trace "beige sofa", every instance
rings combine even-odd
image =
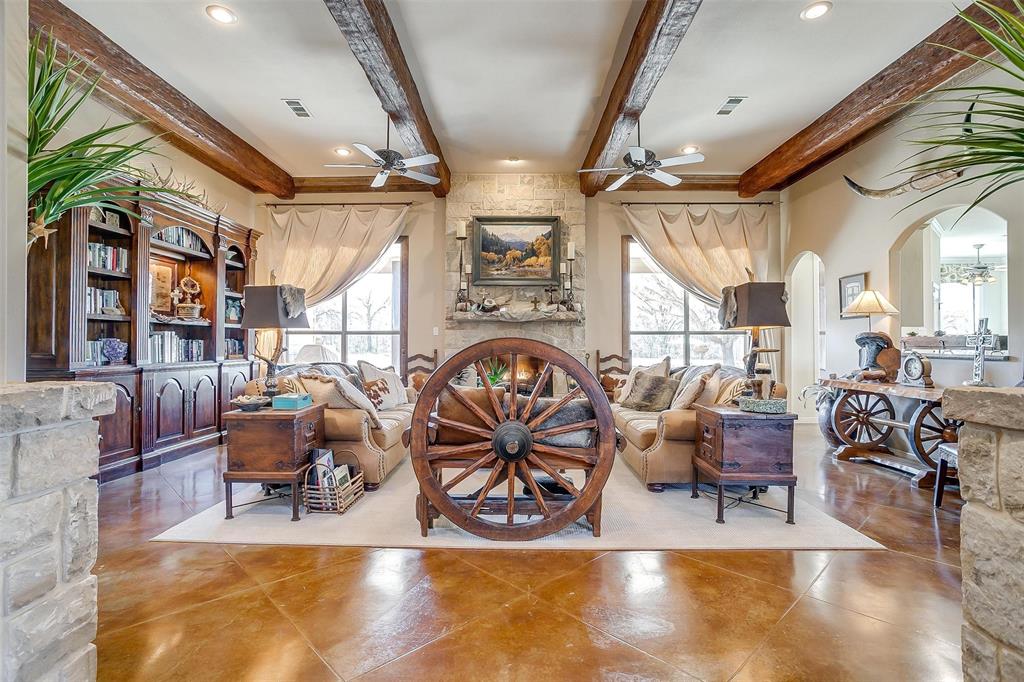
[[[416,393],[411,387],[407,391],[407,403],[391,409],[377,411],[379,427],[372,424],[369,414],[365,410],[348,408],[344,409],[331,408],[325,409],[325,446],[333,450],[335,463],[340,464],[351,464],[363,472],[365,490],[374,491],[409,453],[409,448],[402,444],[403,432],[411,425]],[[292,366],[283,371],[278,378],[280,392],[308,392],[298,374],[309,372],[334,373],[329,365],[312,366]],[[264,388],[263,379],[247,383],[246,394],[260,394]]]
[[[692,409],[671,409],[660,412],[642,412],[625,408],[613,402],[612,409],[616,426],[624,437],[625,446],[618,454],[628,464],[651,492],[662,492],[666,484],[690,482],[692,477],[691,459],[694,453],[696,436],[696,411]],[[732,400],[745,376],[741,368],[724,367],[719,370],[724,375],[715,403],[726,404]],[[786,397],[786,387],[780,383],[775,386],[774,397]]]

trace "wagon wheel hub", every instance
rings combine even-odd
[[[519,421],[507,421],[501,423],[495,428],[492,442],[495,453],[500,459],[506,462],[516,462],[526,459],[533,447],[533,436],[531,431],[526,425]]]

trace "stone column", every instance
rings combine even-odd
[[[966,501],[961,517],[961,553],[963,584],[963,671],[966,682],[1015,681],[1024,680],[1024,388],[955,388],[944,391],[943,412],[947,417],[965,420],[959,443],[959,472],[962,496]]]
[[[0,600],[0,680],[96,680],[95,638],[97,622],[96,578],[91,573],[98,549],[97,482],[89,477],[98,472],[98,424],[92,417],[113,413],[116,395],[111,383],[43,382],[36,383],[0,384]]]

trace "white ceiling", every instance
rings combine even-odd
[[[456,172],[571,171],[582,161],[640,11],[642,0],[385,0],[449,168]],[[643,143],[665,157],[687,143],[699,143],[708,161],[685,170],[696,173],[740,173],[954,15],[949,0],[835,0],[835,10],[815,23],[797,18],[805,0],[705,0],[643,117]],[[205,17],[205,0],[61,0],[291,174],[298,176],[346,174],[321,167],[338,159],[331,149],[356,141],[382,148],[385,118],[378,101],[322,0],[220,0],[238,14],[239,23],[222,27]],[[314,115],[312,119],[297,119],[280,100],[299,97]],[[750,96],[730,117],[714,115],[728,95]],[[407,151],[394,133],[391,148]],[[523,159],[516,165],[505,161],[510,155]],[[344,161],[360,161],[357,153]]]

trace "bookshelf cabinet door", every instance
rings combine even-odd
[[[135,459],[139,456],[140,448],[139,417],[141,402],[138,387],[138,374],[130,374],[122,376],[109,376],[97,377],[97,381],[111,382],[115,388],[116,407],[114,413],[98,418],[100,437],[100,468],[104,469],[125,461]]]
[[[185,371],[158,372],[153,376],[154,386],[154,403],[153,407],[154,429],[154,447],[163,447],[185,440],[188,436],[187,422],[189,397],[191,393],[189,382],[189,372]]]
[[[251,380],[252,372],[252,365],[248,362],[243,363],[224,363],[222,367],[221,398],[221,413],[233,410],[234,408],[229,401],[243,394],[247,383]]]
[[[219,415],[220,407],[218,399],[218,366],[193,370],[189,371],[190,383],[190,437],[194,438],[218,432],[219,428]]]

